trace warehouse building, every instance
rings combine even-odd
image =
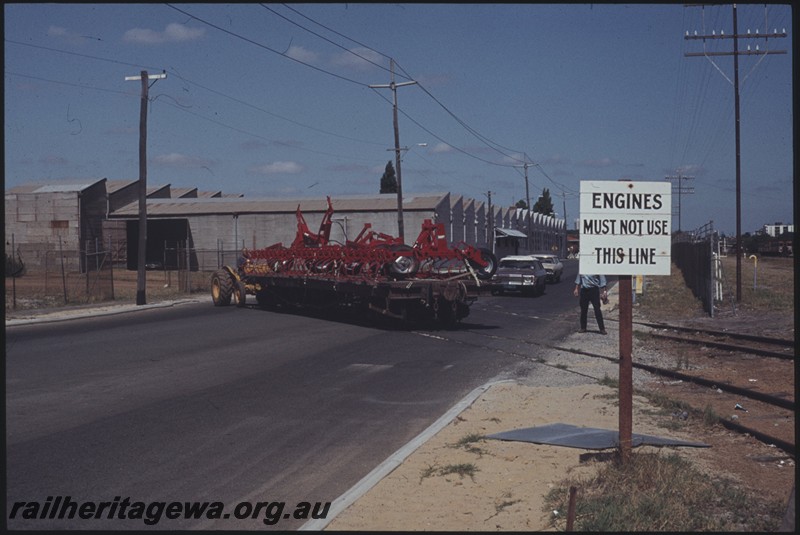
[[[316,232],[328,205],[326,197],[289,199],[277,198],[247,198],[237,194],[223,195],[221,191],[200,192],[195,188],[172,188],[168,185],[147,188],[147,263],[168,267],[189,266],[193,269],[212,270],[243,248],[262,248],[276,243],[291,244],[296,235],[298,207],[311,231]],[[108,246],[114,250],[114,258],[133,270],[138,264],[138,180],[116,181],[104,179],[70,184],[43,184],[20,186],[6,191],[5,241],[10,245],[12,236],[18,251],[28,267],[32,267],[60,249],[80,259],[85,252]],[[485,202],[445,193],[404,194],[403,213],[405,241],[412,245],[426,219],[443,223],[449,244],[465,243],[494,250],[498,257],[530,251],[564,251],[565,227],[562,220],[515,208],[487,207]],[[398,236],[397,196],[393,194],[331,197],[334,213],[330,240],[341,243],[355,239],[368,223],[373,231]]]

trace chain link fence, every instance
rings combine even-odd
[[[705,311],[714,318],[715,303],[723,300],[723,274],[720,251],[720,241],[718,233],[714,229],[712,221],[693,231],[677,233],[673,236],[672,245],[672,260],[681,271],[687,286],[701,302]]]
[[[84,243],[79,250],[68,246],[62,240],[37,244],[17,244],[13,235],[6,245],[5,310],[31,309],[79,305],[135,298],[137,287],[137,270],[127,269],[126,241],[105,241],[95,240]],[[149,299],[174,298],[181,295],[208,291],[211,274],[223,265],[235,266],[242,248],[226,247],[220,239],[217,249],[199,249],[186,246],[186,242],[165,242],[160,250],[163,258],[159,261],[148,261],[146,276],[146,292]]]

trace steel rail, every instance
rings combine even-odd
[[[726,384],[713,382],[656,367],[634,362],[632,366],[657,374],[670,376],[692,382],[704,383],[709,386],[715,386],[721,389],[783,408],[795,410],[795,402]],[[795,445],[783,440],[749,428],[736,423],[718,418],[717,421],[726,428],[741,434],[748,434],[766,444],[775,446],[793,456],[795,455]],[[526,340],[520,340],[527,344],[591,357],[600,358],[614,362],[618,362],[619,358],[609,357],[581,350],[539,343]],[[477,347],[481,347],[509,355],[524,356],[516,352],[502,350],[485,345],[451,338],[444,336],[438,336],[443,339],[455,343]],[[541,364],[569,373],[590,377],[585,374],[558,366],[550,365],[540,360],[531,359]],[[464,331],[491,338],[510,339],[514,338],[495,335],[490,335],[467,329]]]
[[[699,339],[693,339],[652,332],[649,335],[656,338],[709,347],[741,353],[747,353],[762,356],[787,360],[795,360],[794,353],[789,354],[776,352],[774,351],[746,346],[740,346],[707,340]]]
[[[715,387],[726,392],[739,395],[775,406],[794,411],[796,406],[795,401],[786,399],[739,387],[718,381],[714,381],[677,372],[641,363],[633,362],[633,367],[659,375],[678,379],[700,385],[700,386]],[[619,362],[618,358],[595,354],[590,352],[557,346],[547,346],[553,349],[574,353],[597,358],[602,358],[614,362]]]
[[[791,340],[739,333],[701,329],[690,327],[668,325],[668,324],[644,322],[633,322],[633,324],[685,332],[693,332],[706,334],[714,336],[727,337],[737,339],[789,347],[795,347],[795,341]]]

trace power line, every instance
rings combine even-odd
[[[52,52],[76,56],[82,58],[113,63],[150,70],[164,70],[187,83],[266,114],[283,120],[304,128],[335,137],[352,141],[379,146],[383,146],[383,144],[372,141],[355,138],[317,128],[280,115],[206,86],[185,77],[172,70],[146,66],[92,55],[76,53],[70,51],[15,41],[6,39],[5,41],[14,44],[36,48]],[[52,83],[94,90],[129,95],[126,92],[67,82],[7,71],[6,74],[44,81]]]
[[[457,123],[491,149],[496,151],[505,157],[519,162],[523,161],[515,157],[498,150],[497,146],[509,152],[521,152],[503,146],[482,135],[457,116],[450,110],[426,88],[420,82],[416,82],[423,91],[427,95],[453,118]],[[353,42],[380,55],[391,59],[389,56],[347,36],[315,21],[315,20],[301,13],[287,5],[283,4],[286,7],[306,19],[345,39]],[[330,43],[359,57],[385,70],[385,67],[372,62],[365,58],[303,26],[296,23],[262,4],[261,6],[310,33],[325,40]],[[410,80],[414,79],[399,63],[392,59],[397,67],[405,74],[406,79]],[[444,142],[451,146],[448,142]]]
[[[29,43],[25,43],[7,39],[4,39],[5,42],[27,47],[36,48],[49,51],[65,54],[81,57],[123,65],[152,70],[163,70],[162,68],[158,67],[147,66],[110,59],[67,51]]]
[[[388,59],[392,56],[381,52],[368,45],[364,44],[330,28],[301,13],[287,4],[282,4],[283,6],[309,21],[335,34],[364,48],[371,50]],[[412,79],[405,73],[407,79]],[[400,68],[401,72],[404,69]]]
[[[298,27],[349,53],[379,68],[388,72],[389,70],[383,65],[376,63],[369,59],[315,32],[295,22],[267,6],[263,4],[258,4],[265,9],[271,12],[277,16]],[[374,51],[372,48],[364,47],[370,50]]]
[[[176,7],[170,4],[164,4],[167,6],[195,20],[243,41],[247,42],[256,46],[274,53],[280,56],[318,71],[362,87],[368,87],[368,84],[363,83],[329,71],[289,56],[284,53],[252,40],[236,33],[232,32],[183,10]]]
[[[703,52],[699,53],[684,53],[688,57],[706,57],[723,76],[730,82],[732,82],[710,57],[715,56],[732,56],[734,65],[734,79],[732,83],[734,89],[735,111],[736,194],[736,301],[741,302],[741,264],[742,250],[741,227],[741,161],[740,138],[740,100],[739,77],[739,57],[753,55],[785,54],[786,50],[769,50],[768,45],[768,38],[785,38],[787,35],[785,31],[759,34],[758,28],[753,36],[748,29],[747,34],[739,34],[737,19],[737,5],[733,4],[732,18],[733,26],[733,33],[726,36],[723,29],[718,35],[714,29],[709,36],[703,27],[703,34],[698,35],[696,30],[692,36],[687,29],[685,37],[686,40],[702,40]],[[733,51],[709,52],[706,48],[706,40],[714,41],[719,40],[732,39]],[[751,44],[747,45],[747,51],[739,51],[738,44],[740,39],[764,39],[765,51],[760,51],[757,43],[755,51],[751,51]],[[768,28],[764,30],[768,32]]]

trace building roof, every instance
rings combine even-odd
[[[106,189],[109,194],[111,194],[133,185],[139,181],[136,179],[131,179],[129,180],[107,180],[106,185]]]
[[[81,192],[107,179],[87,179],[71,181],[58,181],[34,183],[25,184],[14,187],[6,191],[7,194],[29,194],[48,193]]]
[[[198,193],[197,188],[176,188],[172,187],[170,192],[172,198],[196,198]]]
[[[327,208],[327,198],[264,198],[222,197],[212,198],[147,199],[147,217],[173,217],[198,215],[264,213],[294,213],[299,206],[303,213],[324,212]],[[382,194],[376,195],[343,196],[330,197],[335,212],[362,211],[378,212],[383,211],[395,211],[397,207],[397,198],[395,194]],[[414,194],[404,195],[403,209],[409,211],[435,210],[449,194],[444,192],[433,194]],[[138,217],[138,203],[133,202],[111,213],[110,218],[125,218]]]
[[[496,233],[502,236],[512,237],[517,238],[526,238],[527,236],[526,234],[520,231],[515,229],[503,228],[495,228]]]

